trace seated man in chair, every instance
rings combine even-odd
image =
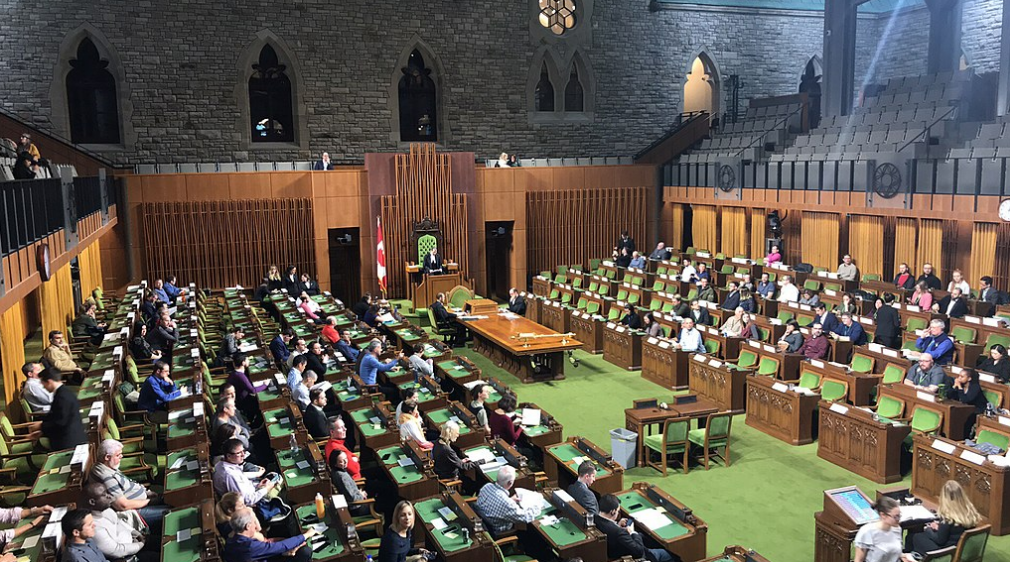
[[[453,347],[465,345],[465,329],[456,321],[457,315],[449,312],[444,305],[446,298],[445,293],[438,293],[436,300],[431,306],[432,313],[439,328],[451,328],[456,331],[448,343]]]
[[[444,274],[442,257],[437,252],[437,247],[432,247],[428,255],[426,255],[423,261],[422,268],[423,273],[429,275],[439,275]]]

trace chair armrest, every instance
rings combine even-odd
[[[12,429],[13,428],[16,432],[18,429],[24,429],[28,428],[33,424],[30,422],[25,422],[27,423],[11,424]]]
[[[494,541],[499,547],[519,542],[518,541],[518,537],[514,535],[506,536],[501,538]]]
[[[0,479],[6,480],[13,484],[17,483],[17,472],[16,467],[12,467],[8,468],[0,468]]]

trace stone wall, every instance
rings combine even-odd
[[[437,59],[425,58],[440,76],[447,150],[472,151],[485,158],[504,150],[528,157],[631,155],[657,138],[679,114],[685,78],[694,57],[704,50],[719,69],[724,110],[729,106],[728,78],[734,73],[742,77],[741,108],[750,98],[796,93],[806,61],[822,52],[823,23],[820,13],[704,9],[650,10],[647,1],[596,0],[592,16],[579,24],[592,26],[591,39],[580,52],[595,77],[595,110],[591,121],[532,123],[527,111],[530,68],[541,46],[529,30],[536,0],[490,1],[367,2],[363,0],[253,0],[227,4],[109,0],[100,3],[53,0],[41,5],[12,2],[0,4],[0,34],[19,47],[0,60],[0,108],[42,128],[67,135],[59,76],[81,36],[91,35],[109,51],[130,129],[122,149],[104,154],[123,163],[296,160],[313,159],[327,149],[337,163],[361,163],[366,152],[402,150],[392,136],[394,80],[399,77],[399,62],[418,41]],[[250,149],[241,100],[247,89],[243,77],[264,40],[278,46],[296,86],[302,129],[295,145]],[[919,72],[925,48],[921,9],[899,18],[894,48],[886,49],[872,76],[881,77]],[[999,1],[972,0],[966,9],[965,32],[972,61],[989,69],[998,64]],[[857,71],[868,68],[870,40],[883,36],[883,17],[861,25]]]

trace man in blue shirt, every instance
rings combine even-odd
[[[379,372],[387,372],[395,368],[399,365],[399,360],[403,358],[402,352],[398,353],[397,360],[388,360],[384,363],[379,361],[378,357],[381,351],[381,342],[378,340],[373,340],[369,344],[361,361],[359,370],[359,374],[364,384],[370,386],[377,386],[380,391],[391,401],[396,401],[399,397],[399,390],[394,386],[378,384],[377,376]]]
[[[164,284],[163,289],[169,298],[174,302],[181,294],[181,290],[177,286],[177,279],[175,275],[170,275]]]
[[[143,384],[140,391],[138,401],[138,408],[148,411],[150,419],[157,423],[168,423],[168,403],[172,400],[179,398],[182,394],[170,377],[170,368],[167,363],[160,361],[154,364],[154,371]]]
[[[304,372],[307,368],[307,358],[304,354],[293,357],[292,366],[287,375],[287,382],[289,389],[295,389],[301,382]]]
[[[952,341],[945,332],[945,325],[943,321],[938,319],[934,319],[930,323],[928,328],[925,332],[921,332],[916,342],[916,348],[921,352],[930,354],[934,358],[936,365],[944,365],[948,364],[952,361],[954,353],[954,345]]]
[[[226,562],[253,562],[278,557],[286,553],[293,553],[293,556],[287,556],[282,559],[292,562],[308,562],[312,556],[312,548],[304,548],[308,540],[318,534],[314,527],[310,527],[305,533],[281,540],[274,539],[274,543],[263,540],[262,528],[254,512],[251,508],[246,507],[238,510],[232,515],[230,522],[234,534],[228,539],[224,547],[223,558]]]
[[[767,273],[763,273],[759,282],[756,288],[756,292],[762,297],[768,299],[773,298],[775,291],[775,283],[770,281],[769,274]]]
[[[94,543],[96,531],[93,517],[89,511],[81,509],[76,509],[65,514],[62,520],[62,529],[67,541],[63,559],[68,562],[107,562],[107,558],[98,549]]]
[[[285,365],[290,355],[290,351],[288,347],[289,343],[296,335],[293,329],[289,328],[276,336],[271,342],[269,346],[276,363],[279,365]]]
[[[335,349],[341,353],[350,363],[356,363],[360,352],[352,343],[350,337],[349,330],[345,329],[340,331],[340,338],[334,345]]]
[[[847,337],[852,344],[857,346],[867,344],[867,339],[866,332],[859,323],[854,321],[852,314],[844,311],[841,315],[841,323],[831,332],[840,337]]]

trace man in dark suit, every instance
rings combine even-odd
[[[310,403],[303,413],[303,420],[306,429],[313,439],[322,439],[328,437],[329,433],[328,428],[328,420],[324,410],[327,404],[327,399],[325,391],[321,388],[317,388],[310,391]]]
[[[623,231],[614,248],[614,249],[619,255],[622,249],[626,249],[626,252],[629,256],[636,250],[634,240],[629,235],[628,230]]]
[[[441,275],[443,272],[443,266],[442,257],[437,252],[437,248],[432,248],[428,255],[425,256],[422,266],[423,273],[430,275]]]
[[[823,333],[827,334],[832,333],[839,323],[837,317],[833,312],[829,311],[824,303],[820,303],[814,307],[816,315],[814,322],[822,324]]]
[[[711,326],[710,315],[707,308],[701,306],[700,300],[695,299],[691,303],[689,317],[693,319],[697,325]]]
[[[74,393],[64,385],[61,373],[54,369],[46,369],[40,376],[44,388],[53,395],[53,400],[49,411],[43,420],[32,425],[34,439],[40,435],[49,438],[52,452],[75,448],[78,445],[87,443],[88,439],[81,420],[80,405]]]
[[[929,263],[923,264],[923,274],[916,279],[916,284],[924,281],[930,289],[937,290],[941,289],[941,282],[937,276],[933,272],[933,266]]]
[[[875,331],[874,338],[874,342],[893,349],[899,349],[901,346],[901,323],[899,314],[891,305],[894,300],[894,296],[889,293],[885,293],[882,297],[878,297],[875,302],[876,310],[874,314]]]
[[[599,512],[599,507],[596,496],[589,488],[596,480],[596,466],[590,461],[583,461],[578,468],[578,475],[577,480],[568,487],[567,491],[586,511],[595,515]]]
[[[653,260],[668,260],[672,257],[672,253],[665,247],[665,243],[659,242],[656,247],[656,248],[648,257],[648,259]]]
[[[602,496],[599,502],[600,513],[594,521],[597,528],[607,536],[607,558],[613,560],[628,556],[636,560],[645,558],[652,562],[680,562],[680,558],[664,549],[649,549],[645,547],[642,534],[635,532],[633,521],[626,519],[618,519],[620,512],[620,503],[616,496],[609,494]]]
[[[155,304],[157,300],[157,296],[152,292],[147,292],[144,298],[144,302],[141,304],[140,309],[144,321],[150,326],[154,324],[158,318],[157,308]]]
[[[907,264],[903,263],[899,265],[899,270],[894,278],[893,283],[896,287],[908,290],[913,290],[916,282],[914,277],[908,268]]]
[[[740,292],[738,283],[734,281],[728,284],[729,291],[721,307],[722,309],[734,311],[740,304]]]
[[[679,295],[674,295],[672,298],[673,308],[669,311],[674,317],[678,317],[682,318],[690,314],[690,308],[688,304],[683,302]]]
[[[526,308],[526,303],[524,299],[515,288],[511,288],[509,292],[510,298],[507,309],[508,311],[521,316],[525,316]]]
[[[623,311],[623,316],[620,321],[620,323],[634,330],[641,329],[642,325],[641,318],[636,313],[632,305],[630,304],[625,304]]]
[[[87,337],[93,345],[100,345],[105,334],[106,330],[106,323],[99,323],[96,319],[96,314],[97,306],[92,302],[87,302],[82,305],[80,316],[74,322],[72,326],[73,336],[80,338]]]
[[[323,152],[320,160],[315,162],[313,166],[313,170],[331,170],[333,167],[331,163],[329,154],[327,152]]]
[[[452,328],[456,331],[448,344],[453,347],[465,344],[465,337],[461,326],[455,321],[457,315],[449,312],[445,307],[444,304],[446,298],[444,293],[438,293],[436,300],[430,307],[438,327],[448,328]]]
[[[998,303],[998,290],[993,287],[993,280],[991,276],[983,276],[980,280],[979,301],[990,303],[994,305]]]
[[[968,311],[967,299],[961,294],[961,290],[955,287],[949,294],[933,305],[933,310],[942,314],[946,314],[950,318],[962,318]]]
[[[323,382],[327,371],[326,358],[323,353],[323,346],[317,341],[313,341],[309,346],[308,352],[305,355],[307,363],[307,369],[316,373],[318,377],[318,382]]]

